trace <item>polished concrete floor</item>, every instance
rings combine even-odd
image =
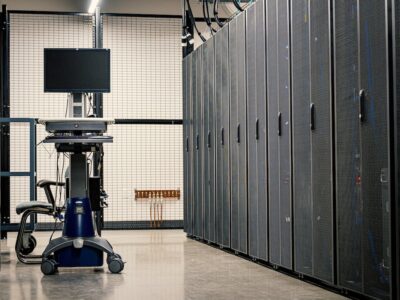
[[[110,274],[107,269],[94,271],[90,269],[61,269],[58,274],[51,276],[43,276],[38,265],[24,265],[17,262],[13,250],[16,235],[11,233],[6,243],[2,243],[2,251],[9,249],[10,253],[9,261],[4,256],[0,272],[0,299],[165,299],[269,299],[344,299],[344,298],[320,288],[282,274],[220,250],[186,238],[181,230],[159,230],[157,231],[112,231],[104,232],[103,236],[109,240],[127,263],[122,274]],[[37,233],[38,250],[43,249],[49,237],[49,233]]]

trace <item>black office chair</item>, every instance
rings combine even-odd
[[[47,198],[47,202],[41,201],[29,201],[18,204],[16,208],[16,212],[18,215],[23,214],[21,220],[15,247],[18,260],[26,264],[40,264],[42,261],[42,255],[30,255],[36,247],[36,239],[32,234],[34,230],[26,230],[26,223],[29,216],[33,214],[42,214],[52,216],[54,216],[61,208],[56,207],[55,199],[51,190],[51,186],[55,186],[64,187],[65,183],[46,180],[40,180],[37,184],[37,186],[44,189]]]

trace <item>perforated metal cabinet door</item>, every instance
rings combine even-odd
[[[237,24],[238,42],[237,46],[238,54],[238,84],[238,124],[240,124],[239,133],[239,140],[238,144],[239,148],[239,155],[238,160],[239,170],[239,223],[240,221],[239,230],[239,251],[248,254],[248,202],[247,197],[248,193],[247,188],[247,121],[246,78],[246,33],[245,29],[246,19],[246,14],[242,14],[237,17],[238,20]]]
[[[347,67],[348,72],[347,84],[354,83],[348,87],[348,92],[353,91],[352,98],[354,104],[345,108],[338,105],[345,103],[346,95],[340,94],[339,80],[335,90],[339,93],[336,106],[337,126],[337,150],[338,238],[339,285],[377,298],[389,298],[390,284],[390,239],[389,235],[390,227],[388,204],[390,197],[389,190],[388,135],[387,46],[385,33],[386,1],[370,1],[353,2],[351,8],[346,1],[337,3],[335,17],[337,32],[336,36],[337,62],[337,78],[347,69],[341,65],[343,58],[338,60],[339,55],[345,50],[346,40],[351,42],[354,53],[351,57],[351,65]],[[339,139],[346,139],[352,144],[343,149],[344,142],[339,143]],[[350,119],[347,124],[339,123],[345,116]],[[349,137],[353,130],[357,134],[357,140]],[[350,183],[341,178],[342,174],[350,178]],[[344,125],[354,129],[345,131]],[[351,9],[352,14],[346,13],[346,9]],[[349,32],[349,19],[352,25]],[[345,11],[341,17],[340,11]]]
[[[265,1],[258,1],[256,4],[256,11],[257,25],[256,29],[257,35],[256,47],[257,51],[256,57],[257,65],[256,71],[257,81],[257,101],[258,137],[257,148],[258,170],[258,211],[259,215],[258,222],[259,233],[258,237],[259,241],[259,259],[268,260],[268,196],[267,173],[267,118],[266,77],[266,54],[265,15]]]
[[[194,195],[194,236],[199,238],[203,238],[203,189],[202,180],[203,176],[202,167],[202,151],[201,147],[202,139],[202,122],[203,124],[202,115],[202,51],[194,51],[193,57],[196,65],[196,70],[192,70],[196,73],[195,79],[196,83],[194,88],[195,90],[195,95],[193,100],[195,109],[194,114],[195,138],[195,155],[194,186],[195,190]]]
[[[238,172],[239,168],[238,164],[239,148],[237,144],[238,120],[238,88],[237,84],[238,80],[237,65],[237,17],[229,23],[229,64],[230,70],[229,74],[230,82],[230,149],[231,193],[231,248],[238,251],[239,245],[239,194],[239,179]]]
[[[246,58],[247,80],[247,119],[248,145],[248,202],[249,218],[248,222],[249,256],[267,261],[268,259],[268,243],[267,238],[268,230],[267,223],[268,219],[267,212],[267,183],[266,172],[267,168],[266,161],[266,92],[265,47],[265,9],[263,1],[259,1],[247,9],[246,24]]]
[[[215,86],[218,87],[215,91],[216,103],[215,110],[216,138],[216,179],[215,177],[216,185],[216,244],[223,245],[223,226],[224,216],[223,205],[224,201],[223,185],[224,181],[223,172],[223,159],[224,155],[222,141],[222,136],[223,120],[222,116],[223,112],[222,91],[222,79],[224,75],[222,71],[222,59],[223,59],[221,51],[221,30],[214,36],[215,42]]]
[[[184,197],[184,231],[187,232],[188,230],[187,210],[188,206],[188,155],[189,151],[188,146],[188,141],[189,137],[188,132],[188,127],[189,117],[187,108],[188,106],[188,101],[187,92],[190,88],[188,86],[188,82],[190,86],[190,81],[188,81],[188,70],[187,66],[189,58],[185,57],[182,62],[182,83],[183,93],[182,91],[183,99],[183,152],[184,162],[183,160],[184,166],[184,193],[183,191]]]
[[[231,190],[232,194],[231,207],[232,214],[231,219],[232,249],[243,253],[247,253],[247,173],[246,140],[246,99],[245,40],[245,14],[240,14],[229,23],[229,47],[230,51],[229,55],[230,69],[230,99],[231,107],[230,111],[231,161],[231,179],[232,183]]]
[[[209,169],[209,196],[210,200],[209,211],[209,217],[210,221],[209,230],[209,239],[212,243],[216,241],[215,234],[215,203],[216,199],[215,174],[215,155],[216,151],[215,138],[215,64],[214,43],[214,39],[210,39],[208,42],[209,46],[208,53],[208,73],[209,78],[208,82],[209,86],[208,91],[209,91],[208,98],[208,122],[209,132],[207,137],[208,141]]]
[[[222,119],[223,125],[222,127],[224,131],[223,136],[223,176],[224,180],[223,191],[223,209],[224,213],[223,224],[223,245],[231,248],[231,189],[230,168],[231,168],[230,159],[230,90],[229,71],[230,73],[229,58],[229,27],[227,26],[223,29],[221,29],[221,48],[222,60],[221,64],[222,68],[222,79],[220,88],[222,92],[221,97],[221,101],[223,102]]]
[[[184,155],[184,220],[185,232],[190,235],[192,234],[192,218],[193,214],[192,209],[192,190],[191,186],[192,180],[192,172],[191,174],[192,166],[192,161],[191,157],[192,149],[192,136],[191,129],[192,131],[191,100],[191,62],[192,64],[191,55],[189,55],[184,58],[183,63],[183,97],[184,95],[183,103],[184,121],[183,119],[184,141],[184,147],[183,151]]]
[[[198,168],[197,155],[198,150],[197,147],[198,142],[197,131],[197,81],[197,52],[193,52],[191,55],[191,136],[192,144],[190,155],[191,153],[192,168],[191,172],[192,182],[192,199],[191,204],[192,222],[192,235],[195,235],[196,204],[197,200],[198,175],[197,172]]]
[[[249,243],[249,255],[255,258],[259,257],[258,236],[259,229],[258,226],[258,200],[257,159],[257,142],[255,138],[257,113],[257,93],[256,88],[257,84],[256,73],[256,55],[257,51],[255,43],[257,38],[256,31],[256,8],[254,4],[246,10],[246,58],[247,80],[247,115],[248,123],[247,127],[248,133],[248,199],[249,221],[248,233]]]
[[[362,246],[364,250],[363,257],[363,294],[381,298],[390,298],[390,270],[391,266],[390,255],[390,224],[389,165],[388,161],[389,143],[389,130],[388,105],[389,93],[388,88],[387,39],[385,35],[387,14],[386,1],[372,0],[365,1],[359,1],[359,26],[360,37],[359,42],[360,64],[359,68],[360,88],[365,91],[365,96],[360,99],[362,107],[361,134],[361,192],[363,211],[363,219]]]
[[[197,154],[198,164],[199,165],[198,172],[198,183],[197,212],[196,219],[198,220],[197,225],[197,237],[204,238],[204,151],[201,146],[204,140],[204,135],[202,129],[204,126],[204,120],[203,107],[204,103],[203,94],[203,90],[202,88],[204,83],[202,75],[203,73],[202,63],[203,57],[203,53],[200,48],[198,52],[197,66],[197,81],[198,79],[197,88],[197,110],[198,114],[197,123],[197,131],[199,135],[199,150]]]
[[[393,10],[395,18],[395,53],[396,57],[395,72],[394,78],[396,78],[395,91],[396,96],[394,101],[395,109],[394,111],[395,115],[394,125],[395,124],[394,134],[395,138],[394,153],[400,153],[400,114],[400,105],[399,101],[400,89],[400,81],[396,79],[400,78],[400,5],[399,1],[393,1]],[[392,178],[391,183],[394,187],[395,193],[392,197],[392,199],[398,199],[400,192],[400,173],[399,162],[400,156],[396,156],[395,163],[396,170],[392,173],[396,175]],[[400,228],[400,202],[398,201],[391,206],[396,209],[391,214],[395,221],[391,225]],[[396,257],[400,257],[400,230],[395,234],[396,238],[396,241],[392,240],[392,245],[396,242],[396,252],[391,255]],[[393,268],[392,276],[397,279],[400,278],[400,261],[396,260],[396,265],[392,264]],[[400,299],[400,288],[396,288],[394,299]],[[395,290],[393,286],[391,290]]]
[[[229,51],[228,45],[229,27],[225,25],[215,36],[215,87],[216,85],[215,93],[216,113],[215,111],[216,147],[216,242],[221,246],[230,248],[230,220],[231,216],[230,193],[230,156],[229,145],[230,147],[229,130],[230,109],[229,96],[230,92],[229,85]]]
[[[187,74],[187,78],[186,83],[187,84],[186,91],[186,97],[187,101],[186,105],[187,117],[187,125],[188,145],[187,160],[188,158],[187,167],[187,202],[186,217],[187,229],[187,233],[192,236],[193,232],[193,155],[194,151],[193,136],[193,111],[192,88],[193,77],[192,66],[192,53],[186,57],[187,68],[186,70]]]
[[[310,101],[311,97],[310,86],[310,75],[311,71],[310,58],[310,23],[309,0],[292,1],[291,5],[292,17],[291,25],[292,51],[292,91],[293,135],[293,191],[294,219],[294,240],[295,270],[300,273],[309,275],[313,275],[313,228],[311,178],[311,152]]]
[[[291,184],[291,135],[290,96],[290,77],[289,24],[289,1],[277,0],[278,22],[278,63],[279,67],[278,76],[279,108],[281,115],[281,134],[279,139],[280,185],[280,213],[281,235],[281,265],[289,269],[292,269],[292,219]]]
[[[335,145],[336,159],[336,185],[337,219],[338,269],[338,285],[351,289],[360,290],[362,282],[362,256],[363,248],[361,244],[362,224],[362,205],[360,195],[360,140],[358,112],[359,107],[358,94],[359,89],[358,78],[358,26],[357,20],[358,16],[357,1],[340,0],[334,1],[335,51],[335,131],[336,141]]]
[[[183,190],[184,196],[184,212],[183,210],[184,216],[184,229],[185,233],[187,231],[187,227],[186,220],[187,220],[186,216],[187,200],[186,202],[187,188],[186,184],[187,182],[186,177],[187,173],[187,169],[186,144],[186,135],[187,137],[186,130],[186,59],[184,58],[182,62],[182,92],[183,98],[182,96],[183,104],[183,137],[183,159],[184,171],[183,169],[184,175],[184,182],[183,186],[184,192]]]
[[[267,75],[268,127],[268,168],[269,204],[269,250],[269,259],[271,263],[281,265],[281,255],[280,206],[279,188],[280,184],[279,176],[280,172],[279,167],[279,137],[278,133],[279,107],[278,102],[279,98],[278,87],[278,56],[277,45],[278,41],[277,30],[277,0],[266,0],[266,14],[267,20],[266,25],[267,47]]]
[[[215,242],[215,147],[213,139],[214,131],[213,126],[214,122],[214,54],[213,39],[209,39],[203,46],[203,107],[204,123],[203,130],[204,168],[204,237],[207,241]]]
[[[311,140],[312,146],[312,207],[310,207],[312,214],[312,229],[311,233],[313,238],[312,244],[313,266],[313,277],[332,283],[334,279],[333,270],[333,198],[332,147],[332,135],[333,131],[332,124],[331,77],[331,54],[330,47],[331,43],[330,34],[330,0],[314,1],[310,0],[310,19],[311,83],[311,110],[313,127]]]
[[[197,196],[198,176],[197,172],[198,168],[197,154],[198,150],[198,142],[199,138],[197,132],[197,82],[198,84],[197,75],[197,52],[192,52],[192,66],[191,71],[192,75],[191,86],[191,96],[192,104],[191,102],[192,110],[192,145],[193,143],[192,156],[193,168],[192,173],[193,185],[193,199],[192,203],[193,207],[192,208],[193,214],[192,218],[193,234],[194,236],[196,231],[195,224],[196,220]]]
[[[204,120],[203,125],[201,128],[203,138],[201,142],[201,147],[203,155],[204,160],[203,161],[204,197],[204,239],[209,241],[210,235],[210,189],[209,180],[210,176],[209,161],[208,141],[209,125],[209,108],[208,104],[209,92],[209,81],[208,66],[209,62],[208,57],[208,53],[209,45],[206,41],[199,50],[202,52],[202,70],[203,68],[202,77],[202,83],[203,104],[202,108],[203,120]]]

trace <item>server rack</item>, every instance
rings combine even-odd
[[[388,34],[388,18],[387,1],[355,1],[342,0],[334,2],[335,15],[334,19],[335,37],[335,86],[336,102],[335,106],[336,142],[336,173],[338,256],[338,286],[373,297],[384,299],[390,298],[392,269],[391,262],[390,210],[391,204],[391,183],[390,179],[391,167],[389,160],[390,153],[389,124],[389,95]]]
[[[242,13],[235,18],[229,23],[229,38],[230,90],[230,126],[231,158],[231,246],[233,250],[243,253],[247,253],[247,225],[248,220],[247,215],[247,153],[246,94],[246,45],[245,28],[246,14]]]
[[[187,227],[188,219],[187,213],[188,203],[187,197],[188,193],[188,167],[189,159],[188,161],[189,144],[188,146],[189,135],[187,131],[188,123],[187,105],[186,102],[188,101],[187,92],[188,88],[187,87],[188,74],[187,73],[187,57],[183,59],[182,66],[182,70],[183,104],[183,136],[184,144],[183,154],[184,176],[184,207],[184,230],[187,234],[188,231]]]
[[[203,117],[202,78],[202,50],[193,52],[192,57],[192,97],[193,119],[193,143],[195,147],[193,155],[193,190],[194,188],[193,197],[193,235],[198,238],[203,238],[204,221],[203,196],[203,152],[201,146],[203,138],[202,128],[203,126]],[[199,48],[202,49],[203,45]]]
[[[189,54],[184,58],[183,63],[183,114],[184,112],[183,121],[184,152],[184,230],[189,235],[193,235],[193,201],[192,178],[193,174],[192,170],[193,166],[192,164],[193,160],[193,131],[192,100],[192,89],[191,91],[192,74],[191,70],[192,66],[192,54]]]
[[[271,263],[292,270],[292,215],[291,192],[291,141],[290,88],[290,50],[289,27],[289,0],[266,0],[266,12],[267,20],[266,24],[267,46],[267,74],[268,124],[268,164],[269,168],[268,175],[269,197],[269,257]]]
[[[330,0],[309,1],[292,1],[291,12],[292,64],[292,100],[293,134],[293,186],[295,271],[317,278],[330,283],[334,282],[333,201],[332,139],[332,102],[331,77]]]
[[[228,45],[229,31],[229,27],[225,26],[214,35],[215,42],[215,97],[216,110],[215,112],[216,118],[215,122],[216,134],[216,139],[215,143],[216,147],[216,242],[222,247],[231,247],[231,237],[230,233],[231,221],[230,164],[230,132],[229,128],[230,120],[230,101],[229,74],[229,49]]]
[[[249,255],[255,258],[268,261],[268,208],[267,203],[268,199],[267,186],[267,126],[266,71],[265,23],[265,6],[264,1],[257,1],[252,6],[247,9],[246,26],[246,60],[247,104],[248,164],[248,209],[249,225],[248,229],[249,233]]]
[[[391,86],[393,90],[392,96],[393,100],[393,107],[392,112],[393,120],[392,124],[393,130],[393,152],[391,158],[391,164],[394,168],[391,173],[393,180],[393,199],[400,199],[400,133],[400,97],[400,83],[397,78],[400,78],[400,4],[397,0],[392,0],[390,6],[392,13],[391,19],[392,31],[392,57],[388,59],[393,63]],[[400,277],[400,201],[393,201],[391,207],[393,223],[392,228],[392,234],[393,238],[392,243],[392,263],[393,267],[392,278],[392,299],[400,299],[400,288],[398,284]]]
[[[204,239],[211,242],[215,242],[215,132],[214,127],[215,117],[214,112],[215,102],[214,95],[215,91],[214,86],[214,39],[209,39],[203,46],[202,50],[203,62],[203,114],[204,118],[203,135],[203,142],[202,144],[204,156],[204,235]]]
[[[251,257],[264,259],[261,250],[271,250],[264,254],[273,265],[282,266],[343,289],[374,298],[398,298],[399,261],[398,256],[400,237],[398,232],[399,208],[398,200],[399,190],[399,137],[398,133],[400,108],[397,98],[400,85],[396,82],[400,49],[400,6],[393,0],[342,0],[300,1],[260,0],[216,34],[213,39],[215,59],[215,137],[211,138],[216,148],[216,191],[215,214],[216,241],[220,246],[247,253],[241,249],[241,206],[244,202],[236,193],[240,191],[238,170],[248,169],[248,252]],[[264,219],[261,199],[255,196],[260,185],[259,181],[258,149],[262,136],[260,111],[267,111],[268,161],[268,214]],[[204,98],[202,133],[205,178],[204,187],[205,206],[208,207],[209,157],[207,138],[210,128],[208,88],[203,86],[201,90]],[[246,135],[247,164],[240,166],[238,141],[243,139],[240,116],[246,110]],[[260,219],[267,221],[268,237],[265,244],[257,234],[262,234]],[[258,9],[265,4],[265,28],[258,25],[263,16]],[[245,19],[245,37],[241,38],[239,18]],[[264,104],[258,95],[267,92],[266,109],[255,106]],[[245,55],[246,76],[241,72],[243,60],[237,58]],[[266,37],[264,53],[262,49],[264,28]],[[200,48],[203,58],[207,56],[207,50]],[[242,98],[246,99],[244,106],[238,107]],[[259,84],[263,75],[267,85]],[[265,54],[266,67],[260,62]],[[204,62],[203,73],[208,67],[208,62]],[[207,209],[203,218],[208,221]],[[237,95],[245,90],[243,98]],[[202,79],[209,84],[204,73]],[[230,192],[232,186],[232,208]],[[244,41],[246,47],[239,45]]]

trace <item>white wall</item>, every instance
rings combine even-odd
[[[117,118],[132,118],[145,119],[149,118],[182,119],[182,89],[181,48],[180,44],[181,26],[180,20],[167,18],[154,18],[107,16],[103,20],[103,29],[104,47],[111,48],[111,93],[104,94],[104,117]],[[114,144],[105,145],[105,162],[104,177],[106,190],[110,197],[109,206],[105,211],[105,221],[141,221],[150,219],[150,201],[134,201],[134,190],[173,190],[178,189],[183,193],[183,159],[182,126],[162,125],[117,125],[110,127],[109,132],[114,138]],[[163,202],[163,220],[183,220],[183,203],[182,199]]]
[[[104,46],[111,48],[111,93],[104,95],[104,116],[116,118],[165,118],[178,119],[182,118],[181,48],[180,44],[181,26],[180,20],[175,18],[126,17],[118,16],[106,16],[103,21]],[[134,189],[169,190],[179,189],[183,193],[183,162],[182,127],[169,125],[115,125],[110,127],[108,133],[114,137],[114,143],[105,146],[105,188],[109,195],[109,207],[105,212],[105,221],[141,221],[150,219],[150,205],[149,201],[137,202],[134,198]],[[43,93],[43,47],[92,47],[92,17],[51,14],[11,14],[10,23],[10,89],[11,117],[63,117],[65,112],[66,94]],[[29,160],[29,143],[27,126],[11,125],[11,170],[16,171],[27,171]],[[37,148],[37,179],[56,180],[56,154],[53,144],[40,144]],[[11,222],[18,222],[20,217],[14,214],[15,208],[18,203],[29,200],[29,185],[26,178],[17,178],[11,180]],[[163,201],[163,220],[183,220],[183,200],[182,196],[179,200]],[[42,126],[37,126],[37,140],[38,144],[47,134]],[[42,189],[38,189],[38,200],[46,199]],[[51,222],[51,218],[41,217],[40,222]]]
[[[60,117],[65,115],[66,94],[43,93],[43,48],[82,47],[92,47],[92,22],[90,17],[76,16],[12,14],[10,20],[10,111],[11,117],[41,118]],[[11,154],[10,168],[14,171],[27,171],[29,164],[29,149],[28,128],[13,124],[11,128],[10,144]],[[56,156],[54,145],[48,144],[40,144],[37,148],[37,180],[45,179],[56,180]],[[16,204],[29,200],[29,187],[27,177],[11,178],[11,222],[18,222],[20,216],[14,215]],[[37,126],[37,140],[38,144],[47,135],[43,126]],[[42,200],[46,199],[42,189],[38,189],[38,199]],[[50,217],[45,218],[41,215],[40,220],[53,221]]]

